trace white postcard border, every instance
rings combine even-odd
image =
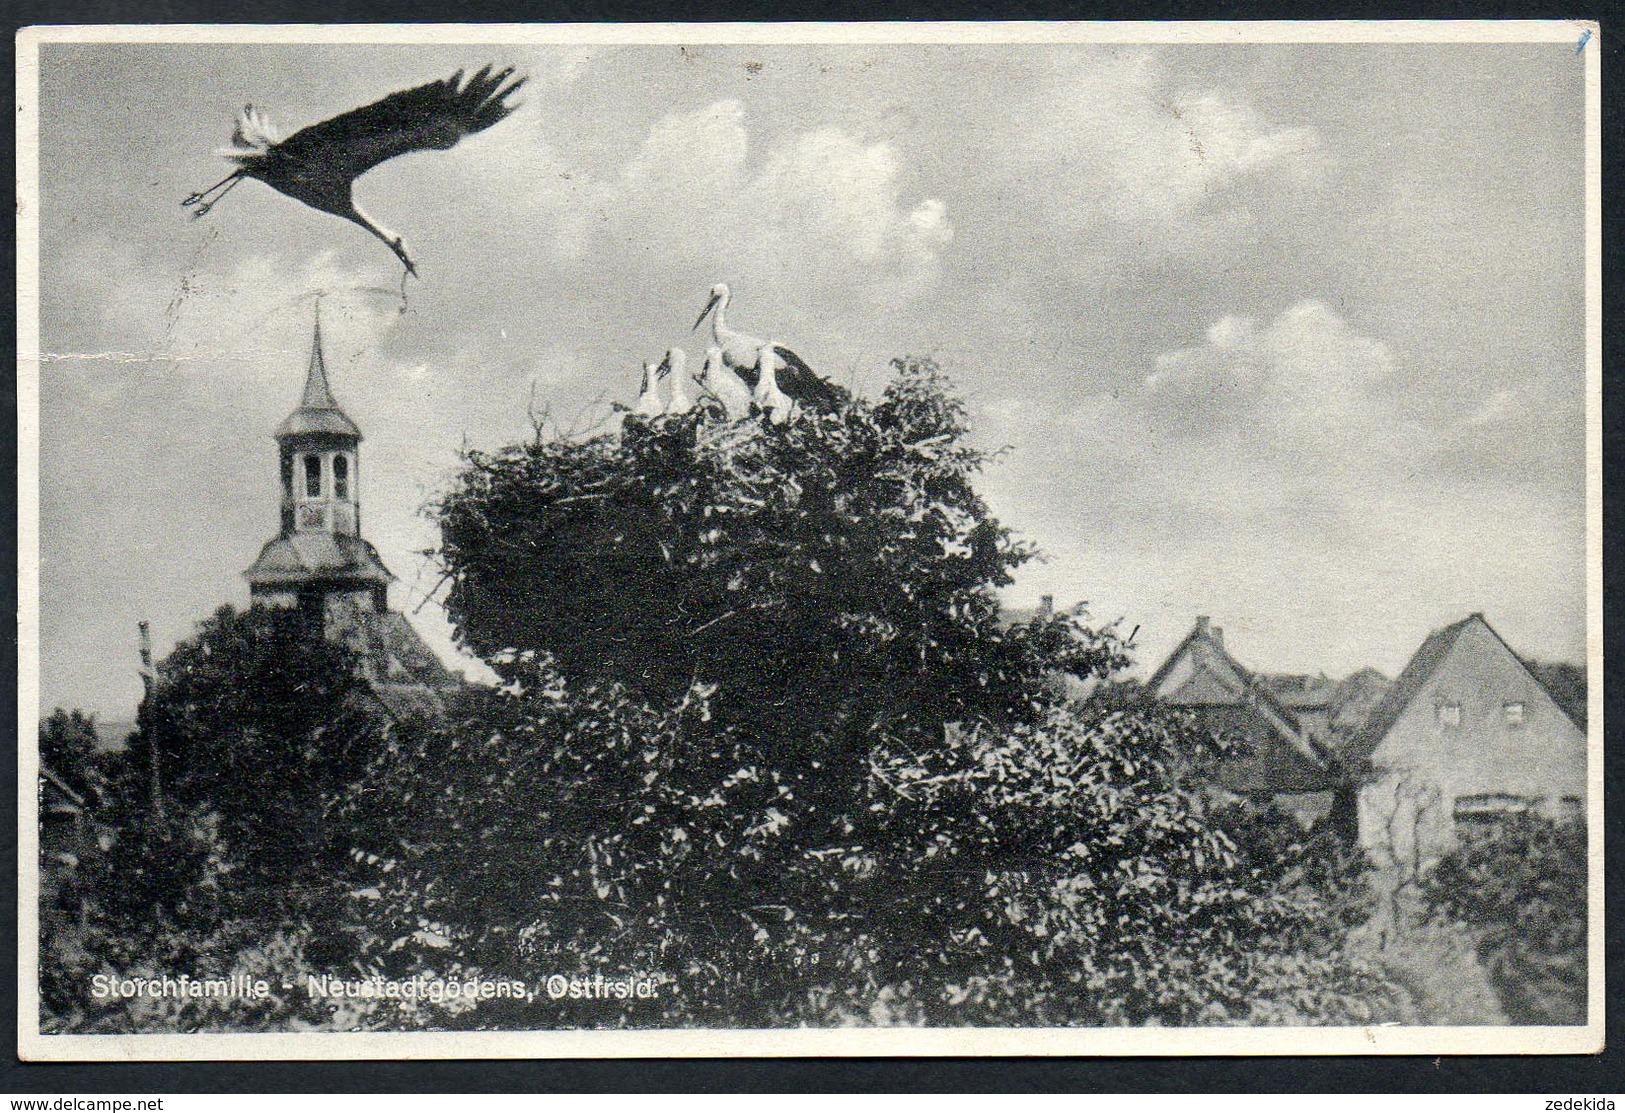
[[[18,1053],[24,1061],[307,1060],[609,1057],[1054,1056],[1586,1054],[1603,1049],[1605,911],[1603,881],[1602,317],[1600,27],[1585,20],[1464,21],[829,23],[378,25],[132,25],[31,27],[17,35],[18,510],[19,672],[18,729]],[[814,44],[1571,43],[1586,71],[1587,586],[1589,705],[1589,1024],[1572,1027],[1172,1028],[1137,1029],[943,1028],[578,1030],[537,1032],[485,1032],[49,1035],[39,1032],[38,952],[39,490],[39,55],[47,43],[158,43],[655,45],[687,43],[810,45]]]

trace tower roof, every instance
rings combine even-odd
[[[359,428],[339,407],[330,390],[322,347],[319,309],[318,309],[306,382],[300,404],[278,427],[274,435],[278,439],[302,434],[315,433],[352,437],[359,441],[362,437]]]
[[[363,539],[349,535],[311,532],[287,534],[267,542],[253,565],[243,573],[253,586],[298,585],[321,581],[387,584],[395,578],[384,566],[375,549]]]

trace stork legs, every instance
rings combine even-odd
[[[194,208],[193,219],[200,218],[212,209],[213,205],[245,177],[245,171],[239,169],[203,191],[195,192],[181,202],[182,207]],[[210,194],[215,194],[211,199]]]

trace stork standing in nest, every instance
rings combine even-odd
[[[668,415],[688,413],[693,407],[695,401],[689,391],[689,377],[686,371],[686,354],[681,348],[670,348],[657,369],[657,375],[661,378],[670,378],[669,398],[663,412]]]
[[[725,362],[722,349],[716,345],[707,349],[700,378],[701,386],[720,402],[729,421],[742,420],[749,415],[752,402],[752,391]]]
[[[637,417],[651,419],[662,415],[665,411],[665,406],[660,397],[659,382],[663,374],[662,366],[651,362],[645,362],[640,393],[630,412]]]
[[[731,300],[731,289],[726,283],[719,283],[712,287],[709,300],[693,326],[694,331],[710,316],[714,343],[721,351],[724,364],[750,388],[758,384],[760,353],[764,346],[769,347],[774,357],[778,389],[804,407],[829,411],[838,410],[849,398],[849,394],[842,388],[818,376],[795,352],[780,344],[772,344],[729,327],[725,316]]]

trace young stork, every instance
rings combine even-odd
[[[726,311],[731,301],[731,289],[726,283],[718,283],[712,287],[709,300],[693,326],[694,331],[710,316],[714,342],[721,351],[724,363],[735,372],[746,385],[754,388],[757,383],[761,349],[766,345],[774,353],[779,388],[796,402],[818,409],[837,410],[850,398],[845,390],[818,376],[795,352],[780,344],[769,344],[758,338],[730,328],[726,321]]]
[[[723,350],[716,345],[707,349],[700,378],[701,385],[721,403],[729,421],[741,420],[749,415],[752,400],[751,391],[745,384],[725,363]]]
[[[782,425],[788,420],[794,401],[777,386],[775,365],[777,361],[774,346],[770,341],[759,348],[757,365],[758,377],[751,399],[773,425]]]
[[[632,414],[647,419],[659,416],[666,411],[659,395],[659,380],[661,373],[658,365],[645,361],[641,390],[636,402],[632,408]]]
[[[671,377],[670,396],[664,410],[665,414],[685,414],[693,408],[694,400],[688,390],[689,378],[686,372],[686,354],[681,348],[670,348],[657,369],[657,375],[662,378]]]

